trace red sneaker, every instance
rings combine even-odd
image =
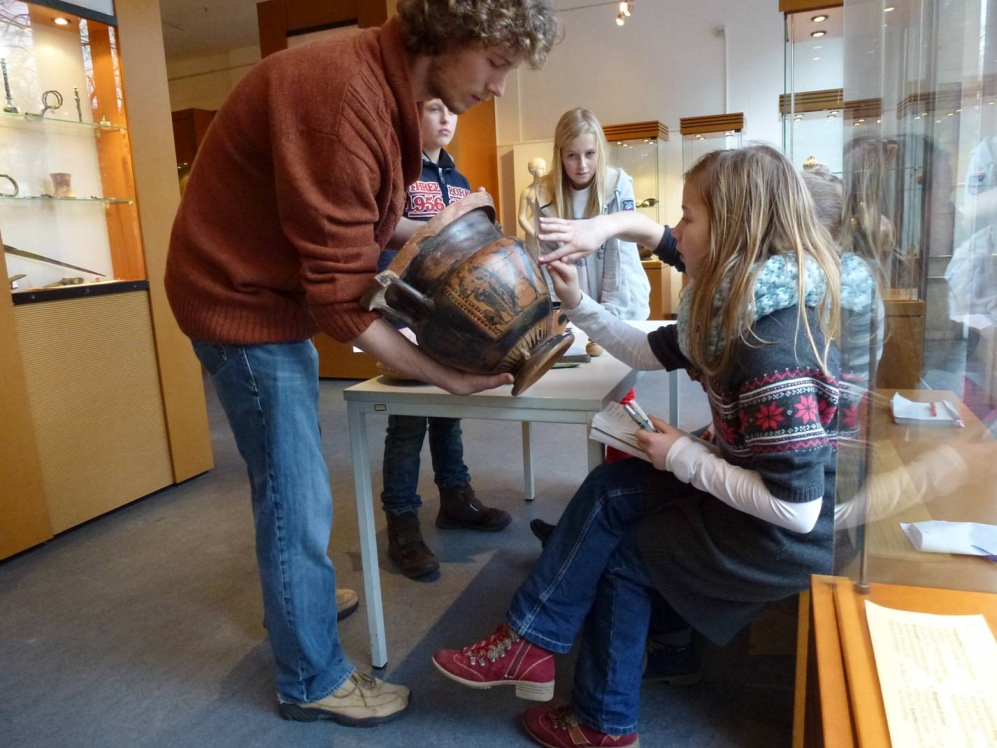
[[[524,727],[532,739],[548,748],[581,748],[588,746],[623,748],[639,748],[639,738],[637,732],[626,735],[610,735],[589,727],[580,723],[570,706],[551,707],[536,707],[527,711],[523,718]]]
[[[527,641],[503,624],[489,638],[460,650],[438,650],[433,657],[434,666],[447,677],[466,686],[477,689],[487,689],[494,686],[515,685],[516,695],[521,698],[538,701],[549,701],[554,695],[554,662],[553,653]]]

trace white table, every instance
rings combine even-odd
[[[380,668],[388,662],[385,636],[366,423],[367,413],[522,421],[525,494],[528,501],[535,495],[532,449],[532,423],[539,422],[589,425],[593,417],[610,403],[620,400],[636,383],[638,373],[606,353],[579,367],[551,370],[520,396],[512,397],[510,386],[466,396],[455,396],[431,385],[395,382],[379,377],[348,388],[343,392],[347,405],[361,546],[361,553],[373,665]],[[678,424],[678,373],[671,372],[669,389],[669,422]],[[588,469],[593,469],[603,461],[604,447],[601,443],[587,440]],[[630,323],[648,331],[669,323],[660,320]],[[584,334],[574,328],[575,340],[584,343]]]

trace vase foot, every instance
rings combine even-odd
[[[532,352],[530,357],[514,374],[513,396],[517,396],[526,390],[545,374],[570,347],[574,341],[573,334],[566,332],[548,338]]]

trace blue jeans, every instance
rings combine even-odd
[[[648,497],[653,495],[654,468],[641,460],[626,460],[598,467],[584,481],[557,524],[532,572],[516,593],[506,616],[510,626],[528,641],[558,653],[567,653],[579,631],[583,634],[575,671],[572,705],[581,722],[609,734],[628,734],[636,731],[644,649],[655,589],[637,546],[635,529],[647,510]]]
[[[383,490],[381,496],[384,512],[392,514],[418,510],[423,502],[417,492],[420,468],[420,455],[428,424],[430,448],[436,484],[440,489],[459,489],[469,484],[471,478],[463,461],[462,433],[459,419],[416,416],[402,416],[390,415],[388,421],[383,460]]]
[[[256,537],[256,551],[263,596],[265,624],[276,662],[278,696],[281,700],[308,703],[322,698],[341,687],[355,670],[346,657],[337,635],[336,572],[327,553],[333,510],[328,471],[322,453],[318,414],[318,356],[310,340],[292,343],[253,345],[222,345],[193,341],[195,353],[210,375],[248,470]]]

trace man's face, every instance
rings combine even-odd
[[[428,86],[433,97],[441,99],[448,109],[456,114],[462,114],[474,105],[503,95],[508,74],[519,66],[522,60],[503,47],[469,47],[458,52],[446,53],[433,57],[430,61],[428,72]]]

